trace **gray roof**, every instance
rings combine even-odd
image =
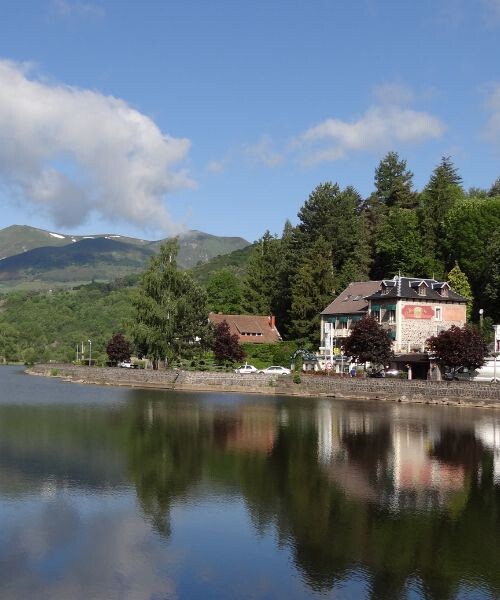
[[[376,292],[380,286],[381,281],[366,281],[364,282],[356,282],[350,283],[348,287],[340,294],[321,312],[322,315],[363,314],[367,312],[368,308],[368,302],[366,298]]]
[[[403,277],[396,276],[392,279],[382,280],[380,283],[380,288],[369,296],[370,301],[394,298],[437,300],[441,302],[468,302],[467,298],[453,291],[447,282],[438,281],[434,279]],[[418,290],[420,286],[426,286],[426,292],[425,296],[419,295]],[[445,287],[449,287],[448,296],[442,296],[439,291]],[[387,289],[387,293],[382,293],[383,288]]]

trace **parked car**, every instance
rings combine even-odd
[[[244,374],[248,374],[257,373],[258,371],[256,367],[252,365],[246,364],[235,369],[235,373]]]
[[[132,363],[129,361],[123,361],[118,364],[119,367],[124,368],[132,368]]]
[[[459,367],[453,371],[445,372],[443,376],[445,380],[452,381],[450,380],[463,381],[475,381],[496,383],[500,383],[500,360],[497,358],[496,370],[495,367],[495,357],[487,357],[484,365],[479,369],[475,370],[471,370],[466,367]]]
[[[291,370],[287,368],[280,366],[270,366],[265,369],[260,370],[259,373],[273,375],[271,374],[278,375],[289,375],[291,372]]]

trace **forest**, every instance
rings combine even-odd
[[[483,330],[487,339],[492,332],[492,324],[500,321],[500,177],[488,189],[476,188],[464,189],[459,171],[449,157],[442,157],[422,191],[415,190],[412,173],[404,159],[390,151],[380,162],[375,171],[373,192],[364,199],[352,185],[342,188],[335,182],[323,182],[313,190],[300,209],[296,226],[287,220],[280,235],[265,231],[249,252],[238,254],[237,269],[224,266],[209,273],[204,269],[201,283],[206,290],[206,309],[229,313],[274,314],[284,340],[297,340],[314,350],[319,341],[319,312],[352,281],[389,278],[397,274],[448,280],[454,289],[470,299],[469,320],[479,322],[479,308],[484,310]],[[76,355],[76,345],[91,338],[95,357],[103,359],[106,343],[114,332],[132,335],[138,276],[131,276],[111,283],[94,283],[69,290],[55,290],[48,292],[14,292],[0,297],[0,356],[9,361],[72,360]]]

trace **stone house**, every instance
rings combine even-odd
[[[467,299],[452,290],[447,282],[440,282],[433,279],[422,279],[396,276],[392,279],[382,281],[378,290],[367,298],[369,305],[368,312],[388,331],[393,343],[393,349],[395,353],[424,352],[427,339],[432,336],[455,325],[461,327],[466,323],[466,316]]]
[[[467,299],[453,291],[447,282],[441,282],[434,279],[427,279],[396,276],[393,279],[352,283],[327,307],[321,312],[321,335],[320,354],[331,357],[340,352],[343,338],[348,337],[353,324],[367,314],[371,314],[387,331],[393,342],[394,360],[392,365],[399,369],[410,364],[417,376],[424,377],[430,363],[425,352],[426,339],[454,325],[463,326],[466,321],[466,313]]]

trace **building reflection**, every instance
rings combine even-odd
[[[396,410],[393,419],[382,418],[378,411],[346,411],[331,403],[326,402],[318,406],[316,413],[318,433],[318,460],[327,476],[351,498],[375,503],[391,511],[433,509],[446,507],[457,495],[467,491],[471,475],[476,472],[486,449],[493,453],[493,480],[498,484],[500,473],[500,426],[490,421],[466,428],[455,428],[442,423],[423,420],[398,419]]]

